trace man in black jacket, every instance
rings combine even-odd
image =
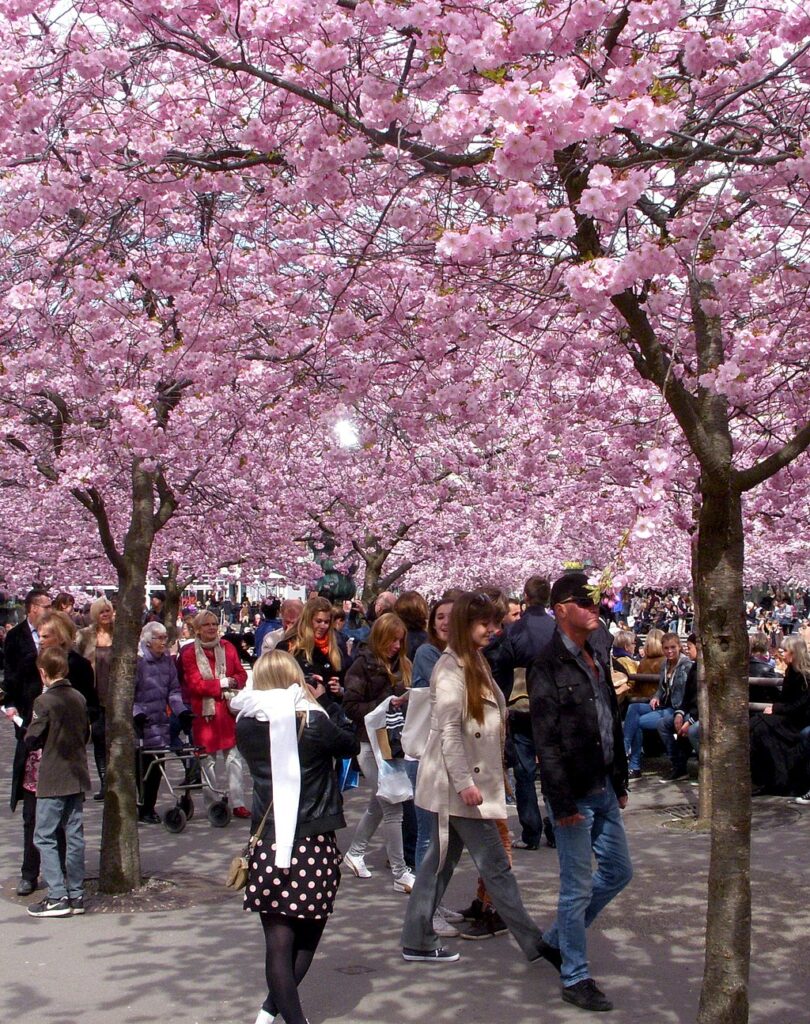
[[[23,661],[30,656],[36,656],[39,649],[39,638],[37,627],[42,617],[51,606],[51,600],[47,592],[35,589],[28,592],[25,598],[26,618],[9,631],[4,644],[5,674],[6,683],[13,679]]]
[[[620,715],[607,664],[591,646],[588,638],[599,626],[599,611],[583,574],[570,574],[556,581],[550,595],[557,625],[548,644],[529,668],[528,685],[533,730],[540,761],[541,786],[554,823],[560,867],[560,888],[557,919],[543,937],[550,946],[560,948],[563,999],[586,1010],[610,1010],[613,1006],[590,977],[586,947],[586,929],[600,912],[632,879],[632,867],[620,811],[627,803],[627,766]],[[592,856],[596,857],[597,869],[592,875]]]
[[[550,592],[550,581],[540,576],[532,576],[525,582],[524,593],[526,607],[522,616],[509,626],[498,650],[496,664],[485,649],[484,654],[490,661],[494,677],[504,691],[509,707],[509,716],[511,747],[514,757],[515,795],[518,817],[521,827],[521,837],[512,844],[516,849],[538,849],[544,825],[537,798],[536,787],[536,754],[525,688],[525,669],[549,641],[554,630],[554,620],[546,610]],[[508,687],[502,680],[508,675]]]

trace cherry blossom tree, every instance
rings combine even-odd
[[[636,455],[638,482],[624,530],[649,543],[675,476],[685,476],[672,520],[685,531],[694,520],[693,574],[711,710],[708,746],[712,760],[726,765],[713,822],[706,971],[699,1019],[724,1024],[746,1019],[750,921],[743,501],[754,520],[763,487],[801,492],[807,475],[807,136],[808,16],[790,2],[552,0],[536,10],[510,0],[493,5],[308,0],[281,5],[133,0],[51,4],[29,0],[5,7],[1,80],[7,101],[0,130],[4,180],[2,224],[7,271],[0,331],[14,340],[13,401],[51,443],[46,465],[102,525],[94,499],[110,462],[132,482],[132,544],[159,533],[199,476],[196,459],[182,467],[173,426],[188,401],[194,434],[247,388],[283,438],[306,428],[318,434],[340,406],[358,417],[362,447],[393,435],[412,455],[394,470],[410,486],[422,452],[430,501],[470,519],[476,536],[487,522],[455,480],[495,484],[497,458],[523,475],[491,504],[514,515],[566,478],[570,489],[547,492],[547,507],[582,508],[615,523],[593,455],[604,448],[583,423],[598,421],[615,457]],[[113,424],[102,459],[63,454],[65,429],[88,438],[114,380],[103,418]],[[529,411],[528,446],[499,451],[506,418]],[[438,427],[445,422],[450,465],[436,473]],[[54,365],[73,375],[83,359],[82,375],[47,391]],[[397,531],[411,519],[398,513],[379,520]],[[372,523],[372,535],[385,547],[389,532]],[[94,372],[102,352],[113,373]],[[329,506],[312,500],[305,515]]]

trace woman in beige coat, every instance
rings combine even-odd
[[[465,845],[468,850],[497,910],[530,961],[546,955],[547,948],[539,928],[527,914],[495,822],[507,818],[502,757],[506,718],[504,698],[493,680],[481,651],[488,641],[495,610],[488,596],[477,593],[465,593],[455,601],[451,615],[448,646],[437,662],[431,677],[431,729],[417,775],[416,804],[437,815],[428,850],[420,867],[408,905],[402,935],[403,958],[408,961],[455,961],[460,955],[442,948],[431,923]]]

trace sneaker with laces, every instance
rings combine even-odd
[[[409,894],[412,890],[415,883],[415,877],[410,871],[406,871],[399,877],[394,879],[393,885],[394,891]]]
[[[442,947],[434,950],[419,950],[406,947],[402,949],[402,956],[405,961],[414,962],[423,962],[446,963],[459,961],[460,957],[459,953],[448,950]]]
[[[810,790],[802,795],[796,797],[794,803],[804,805],[810,804]]]
[[[605,1012],[613,1009],[613,1005],[592,979],[587,978],[571,986],[562,988],[562,999],[582,1009],[599,1012]]]
[[[363,856],[358,855],[354,855],[347,851],[343,858],[343,864],[348,867],[351,872],[359,878],[366,879],[372,877],[372,874],[366,865]]]
[[[66,896],[59,899],[54,900],[47,897],[37,903],[30,905],[27,909],[27,913],[31,916],[44,918],[57,917],[66,917],[71,916],[71,908],[69,899]]]
[[[440,937],[455,937],[459,935],[459,929],[453,924],[448,921],[437,911],[434,915],[432,922],[433,931]]]
[[[69,900],[72,916],[79,916],[85,914],[84,897],[71,897]]]

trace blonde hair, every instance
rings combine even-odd
[[[206,620],[210,618],[216,623],[217,627],[219,627],[219,620],[216,614],[208,609],[205,609],[196,615],[193,620],[193,624],[195,635],[199,633],[199,630]]]
[[[316,597],[309,600],[304,606],[295,628],[295,633],[290,639],[289,649],[291,654],[302,652],[308,662],[312,662],[314,649],[314,633],[313,620],[315,615],[319,613],[328,614],[330,621],[328,634],[329,646],[328,658],[335,671],[340,671],[342,664],[342,660],[333,621],[333,608],[331,603],[327,598]]]
[[[650,658],[663,656],[662,639],[664,635],[663,631],[656,628],[651,628],[647,634],[644,646],[644,656]]]
[[[303,672],[295,658],[288,652],[275,649],[260,656],[253,666],[253,689],[257,691],[264,691],[276,689],[287,689],[296,684],[300,685],[305,697],[316,704],[317,702],[306,683]]]
[[[114,611],[114,607],[107,597],[102,596],[93,601],[90,606],[89,613],[91,624],[95,626],[102,612],[107,610]]]
[[[41,633],[42,628],[47,625],[53,627],[59,638],[59,646],[66,650],[70,649],[73,645],[76,633],[76,626],[67,614],[63,612],[48,611],[42,618],[37,629]]]
[[[402,682],[407,689],[411,686],[411,663],[405,652],[404,644],[407,631],[405,624],[399,616],[392,612],[385,612],[374,621],[368,640],[368,648],[377,661],[387,674],[392,685],[396,682],[394,675],[391,670],[391,660],[386,651],[395,640],[400,639],[403,643],[398,656]]]
[[[781,647],[783,650],[790,651],[793,655],[792,666],[794,670],[804,676],[805,680],[805,689],[810,681],[810,653],[807,645],[804,639],[799,636],[791,635],[782,639]]]

